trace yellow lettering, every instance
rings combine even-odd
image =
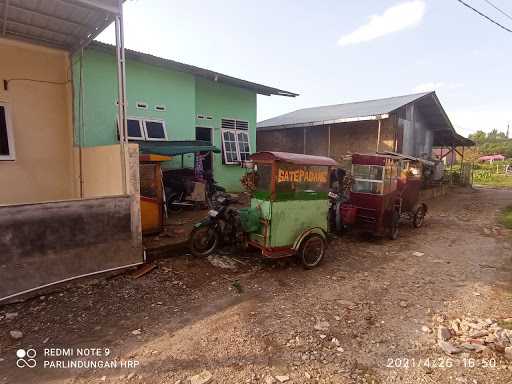
[[[278,172],[278,183],[280,183],[284,181],[284,171],[281,169],[279,169]]]

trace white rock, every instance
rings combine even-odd
[[[266,376],[265,379],[265,384],[274,384],[276,382],[274,378],[275,377],[270,376]]]
[[[344,349],[341,347],[339,347],[335,349],[339,352],[344,352]]]
[[[330,325],[327,321],[319,321],[314,325],[314,329],[320,331],[325,331],[329,329]]]
[[[213,376],[209,371],[206,370],[197,375],[190,377],[190,384],[206,384],[210,382],[212,380]]]
[[[275,376],[275,377],[278,381],[282,383],[286,382],[290,380],[290,377],[287,375],[279,375]]]
[[[337,338],[333,337],[331,341],[331,342],[337,346],[341,345],[340,344],[339,340]]]
[[[450,355],[462,352],[462,350],[461,349],[446,341],[442,340],[438,340],[438,345],[446,354]]]
[[[134,371],[133,373],[132,371],[126,378],[127,380],[131,380],[135,375]]]
[[[135,329],[137,330],[133,330],[131,333],[134,335],[139,335],[143,332],[139,329]]]
[[[400,301],[399,304],[402,308],[406,308],[408,305],[409,304],[405,301]]]
[[[433,331],[428,327],[429,326],[423,325],[421,329],[422,331],[422,332],[426,333],[430,333]]]
[[[10,320],[15,319],[18,315],[18,313],[17,312],[13,312],[11,313],[7,313],[5,314],[5,318],[6,320]]]
[[[418,251],[414,252],[413,251],[413,256],[419,257],[424,256],[424,253],[420,252],[416,252]]]
[[[106,381],[106,376],[102,376],[100,379],[100,381],[104,381],[102,382]]]
[[[23,333],[21,331],[17,330],[12,330],[14,331],[10,331],[10,337],[16,340],[21,339],[23,337]]]
[[[341,319],[341,317],[340,316],[336,316],[334,317],[336,321],[340,321]]]
[[[324,334],[320,334],[320,338],[323,339],[325,339],[327,336]]]
[[[311,376],[308,372],[304,372],[304,376],[308,379],[311,379]]]

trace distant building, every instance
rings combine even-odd
[[[491,163],[495,161],[501,161],[505,160],[505,156],[501,155],[502,154],[498,154],[496,155],[490,155],[479,157],[478,160],[480,162],[489,162]]]
[[[432,147],[442,147],[447,148],[475,145],[472,141],[457,134],[434,91],[422,93],[380,99],[302,109],[259,122],[257,126],[257,147],[259,151],[264,150],[284,151],[329,156],[338,160],[347,154],[358,152],[390,151],[418,157],[431,157]]]
[[[445,165],[448,166],[457,162],[457,153],[446,148],[433,148],[432,151],[432,158],[442,160]]]

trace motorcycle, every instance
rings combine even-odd
[[[191,252],[196,256],[206,256],[211,254],[222,245],[231,245],[238,248],[242,248],[245,243],[245,233],[242,227],[238,210],[229,206],[236,201],[224,195],[219,195],[212,201],[212,209],[209,209],[208,216],[194,226],[190,236],[189,243]]]
[[[185,208],[191,208],[197,206],[197,202],[187,200],[187,196],[191,194],[193,190],[193,179],[189,176],[177,175],[173,177],[169,177],[165,179],[165,198],[168,210],[179,210]],[[211,172],[206,172],[204,177],[205,189],[205,199],[209,208],[213,208],[213,203],[217,195],[225,193],[225,188],[217,184]]]

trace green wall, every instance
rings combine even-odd
[[[243,120],[249,122],[251,152],[255,152],[256,138],[256,93],[251,91],[226,85],[221,83],[217,83],[200,78],[196,78],[196,115],[213,118],[211,120],[204,118],[202,119],[196,118],[196,126],[213,127],[213,137],[214,145],[222,149],[221,134],[221,122],[222,118]],[[222,163],[222,154],[214,154],[214,175],[219,184],[231,191],[241,191],[240,178],[246,171],[238,165],[226,165]]]
[[[144,117],[165,120],[168,140],[195,140],[195,126],[213,127],[214,145],[222,148],[220,127],[222,118],[245,120],[249,122],[251,151],[255,152],[256,138],[256,93],[251,91],[203,79],[188,73],[181,72],[128,59],[126,65],[128,117]],[[75,123],[75,142],[85,146],[109,145],[118,142],[116,125],[117,105],[117,84],[116,61],[114,55],[91,48],[85,51],[82,61],[83,105],[83,124],[81,124],[79,103],[80,73],[80,55],[75,56],[73,60]],[[245,171],[237,165],[223,165],[221,154],[214,154],[214,178],[230,191],[241,191],[240,178]],[[181,158],[177,158],[163,166],[173,168],[181,166]],[[185,155],[184,166],[193,167],[193,155]],[[136,109],[136,102],[144,102],[148,104],[148,110]],[[154,111],[155,105],[166,105],[166,111]],[[208,116],[213,119],[199,119],[199,115]],[[81,128],[81,140],[77,135]]]

